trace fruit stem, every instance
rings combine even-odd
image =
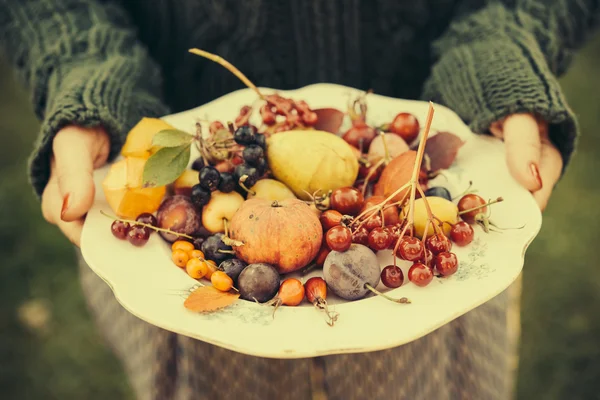
[[[425,205],[426,211],[428,215],[428,222],[425,228],[429,228],[429,224],[433,225],[434,230],[434,234],[443,234],[438,224],[434,223],[434,220],[439,220],[438,218],[434,216],[431,210],[430,205],[425,194],[420,186],[418,184],[417,188],[422,197],[423,201]]]
[[[365,181],[363,186],[362,191],[363,196],[365,196],[368,185],[371,178],[377,171],[385,162],[385,159],[381,159],[383,160],[378,161],[374,166],[370,167],[369,172],[365,178]]]
[[[300,270],[300,272],[302,275],[306,275],[307,274],[313,270],[317,267],[317,265],[316,263],[312,263],[308,265],[307,266]]]
[[[475,193],[478,191],[476,190],[470,190],[473,184],[473,182],[469,180],[469,184],[467,188],[460,194],[452,198],[453,201],[460,198],[469,193]]]
[[[216,251],[223,254],[227,254],[234,255],[236,254],[236,252],[232,250],[228,250],[220,249]]]
[[[253,83],[238,69],[226,60],[219,56],[196,48],[189,49],[190,54],[191,53],[208,59],[223,66],[232,73],[245,84],[251,89],[255,91],[260,98],[264,100],[266,98]]]
[[[366,283],[364,288],[366,288],[377,295],[378,295],[386,299],[396,303],[403,304],[410,304],[411,302],[408,298],[404,297],[397,299],[390,297],[374,288],[370,284]]]
[[[278,207],[282,207],[277,200],[276,200],[272,202],[271,207],[277,208]]]
[[[409,221],[411,224],[414,220],[414,204],[416,193],[416,186],[419,186],[418,178],[421,167],[427,141],[433,117],[434,111],[433,103],[429,101],[429,106],[428,113],[426,119],[426,123],[421,140],[418,147],[416,159],[411,180],[411,194],[409,207],[410,207],[408,215]]]
[[[384,150],[384,157],[386,163],[389,163],[390,156],[388,147],[386,142],[385,133],[381,131],[380,130],[380,135],[382,139]]]
[[[228,228],[228,219],[226,218],[222,218],[222,220],[224,228],[224,234],[227,238],[229,235]]]
[[[386,205],[390,200],[407,188],[411,185],[411,182],[408,182],[389,196],[382,202],[367,209],[361,213],[355,218],[354,222],[358,221],[363,217],[368,214],[373,215]]]
[[[395,245],[393,250],[393,254],[394,266],[397,266],[397,256],[396,256],[399,245],[410,224],[407,222],[401,232]]]
[[[325,299],[321,298],[322,297],[317,297],[313,303],[314,306],[318,309],[324,311],[328,318],[327,324],[332,328],[339,315],[340,314],[334,311],[330,311],[328,308],[328,305]]]
[[[494,204],[497,203],[502,202],[504,199],[501,197],[496,198],[498,199],[488,201],[486,204],[481,205],[474,207],[473,208],[464,210],[459,212],[458,215],[462,215],[467,213],[481,209]]]
[[[254,196],[256,195],[256,192],[250,189],[246,186],[245,187],[245,182],[248,178],[248,175],[244,175],[239,178],[238,183],[245,191]]]
[[[174,231],[168,230],[170,229],[156,227],[152,225],[136,221],[135,220],[125,219],[110,215],[102,210],[99,210],[101,214],[111,219],[116,220],[123,222],[126,222],[133,226],[134,225],[143,226],[158,232],[163,232],[172,234],[190,239],[195,239],[193,237],[186,234],[180,233]]]

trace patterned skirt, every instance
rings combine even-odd
[[[138,399],[143,400],[247,400],[306,400],[310,399],[345,400],[361,399],[384,400],[463,400],[470,399],[495,400],[511,398],[514,367],[510,364],[517,350],[516,341],[511,336],[509,326],[509,289],[485,304],[418,340],[393,349],[368,353],[326,356],[317,358],[292,360],[277,360],[244,355],[161,329],[138,319],[119,305],[108,285],[87,266],[79,253],[80,277],[89,308],[102,334],[122,363]]]

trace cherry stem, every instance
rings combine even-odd
[[[312,263],[302,269],[300,272],[302,275],[306,275],[307,274],[316,268],[317,268],[318,265],[316,263]]]
[[[474,182],[470,181],[469,180],[469,184],[467,188],[460,194],[452,198],[452,200],[455,200],[469,193],[474,193],[478,191],[476,190],[470,190]]]
[[[390,301],[401,304],[410,304],[411,302],[408,298],[404,297],[397,299],[390,297],[374,288],[370,284],[366,283],[364,288],[366,288],[377,295],[382,297]]]
[[[442,234],[441,229],[438,225],[434,223],[434,220],[438,220],[439,222],[439,218],[435,217],[432,212],[430,205],[420,185],[417,188],[422,197],[423,201],[425,205],[426,211],[428,215],[428,222],[426,226],[426,233],[429,226],[429,224],[433,225],[434,230],[434,234]],[[425,240],[425,238],[422,239]]]
[[[402,239],[408,228],[410,224],[407,222],[402,230],[396,243],[393,250],[393,254],[394,266],[397,266],[397,256],[396,256],[398,248]]]
[[[196,48],[193,48],[188,51],[194,54],[208,59],[223,66],[232,73],[245,84],[251,89],[256,92],[259,97],[264,100],[266,98],[255,85],[238,69],[226,60],[219,56]]]
[[[248,178],[248,175],[245,175],[241,176],[238,182],[238,183],[245,191],[254,196],[257,195],[255,194],[257,193],[250,189],[245,186],[245,182]]]
[[[462,215],[467,213],[481,209],[494,204],[497,203],[502,202],[504,199],[501,197],[496,198],[498,199],[488,201],[486,204],[481,205],[474,207],[473,208],[464,210],[459,212],[458,215]]]
[[[380,135],[382,139],[384,150],[385,157],[386,163],[390,161],[390,156],[388,148],[386,141],[385,134],[384,132],[380,131]]]
[[[111,219],[129,223],[131,225],[143,226],[158,232],[163,232],[190,239],[194,239],[193,237],[186,234],[175,232],[169,229],[156,227],[152,225],[136,221],[135,220],[125,219],[110,215],[102,210],[99,210],[101,214]]]
[[[381,159],[383,160],[378,161],[374,166],[370,167],[369,173],[367,175],[363,186],[362,191],[363,196],[365,196],[366,190],[368,186],[369,182],[372,177],[377,171],[385,162],[385,159]]]

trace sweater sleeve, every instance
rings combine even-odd
[[[29,164],[30,178],[37,194],[41,195],[49,177],[49,163],[52,152],[52,142],[55,135],[62,127],[71,124],[86,126],[104,126],[111,140],[110,159],[114,158],[120,150],[127,132],[142,116],[160,116],[169,112],[160,100],[161,77],[159,68],[151,59],[146,50],[137,40],[135,29],[131,24],[125,11],[112,3],[99,0],[0,0],[0,45],[4,48],[6,57],[13,65],[29,90],[36,115],[41,121],[41,129]]]
[[[492,123],[514,113],[533,113],[548,122],[550,138],[561,152],[566,167],[573,152],[578,131],[578,125],[574,114],[569,107],[556,78],[565,71],[576,48],[583,44],[584,40],[600,20],[600,3],[596,0],[523,0],[510,2],[511,6],[495,1],[488,2],[486,6],[474,12],[463,12],[451,23],[446,31],[432,46],[435,59],[430,76],[424,87],[424,98],[450,107],[467,123],[474,132],[486,133]]]

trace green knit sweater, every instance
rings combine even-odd
[[[30,91],[31,99],[42,126],[30,163],[31,181],[39,195],[48,180],[52,138],[65,124],[104,125],[111,137],[111,157],[117,155],[127,131],[143,116],[158,116],[194,107],[243,86],[222,67],[189,54],[186,49],[196,46],[218,54],[235,64],[260,86],[289,89],[317,82],[333,82],[396,97],[432,100],[450,107],[476,132],[486,132],[490,123],[514,112],[536,112],[551,124],[551,137],[568,163],[577,133],[577,123],[555,79],[567,69],[573,53],[600,20],[599,0],[414,0],[410,1],[388,0],[131,0],[0,0],[0,44]]]

